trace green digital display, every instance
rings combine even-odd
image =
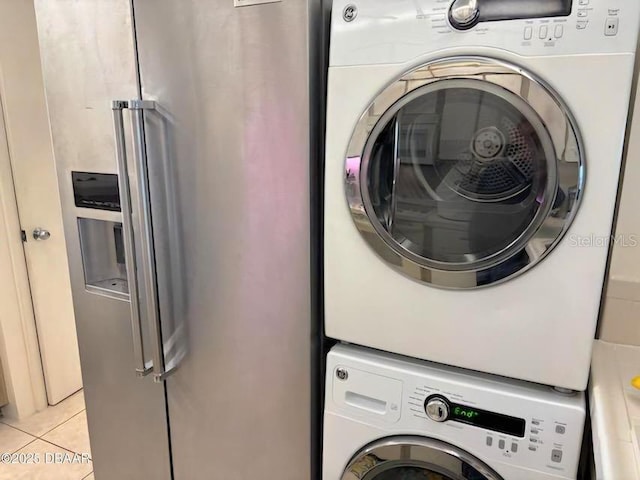
[[[457,418],[461,418],[471,420],[479,416],[480,412],[472,409],[468,407],[456,406],[451,413],[452,417]]]
[[[460,404],[450,403],[449,419],[458,422],[468,424],[487,429],[519,437],[524,437],[526,423],[524,419],[484,410]]]

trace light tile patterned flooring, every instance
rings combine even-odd
[[[83,392],[80,391],[56,405],[23,420],[15,421],[0,417],[0,454],[5,453],[16,454],[13,459],[24,458],[39,458],[40,462],[27,464],[13,463],[8,464],[0,462],[0,480],[94,480],[92,464],[90,460],[82,460],[73,454],[90,454],[90,448]],[[61,457],[67,460],[75,458],[75,462],[60,462]]]

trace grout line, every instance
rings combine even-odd
[[[10,425],[6,424],[3,424],[7,427],[16,431],[24,434],[31,438],[26,444],[16,449],[14,449],[8,452],[9,453],[15,453],[17,452],[28,445],[34,441],[38,439],[38,437],[34,435],[27,432],[25,432]]]
[[[67,447],[61,445],[52,441],[43,439],[42,438],[38,438],[38,440],[41,440],[45,442],[63,449],[75,454],[82,455],[86,454],[89,455],[89,459],[92,463],[93,460],[89,452],[77,452]]]
[[[46,440],[42,439],[43,438],[39,438],[36,440],[40,440],[46,443],[51,445],[62,449],[67,451],[68,452],[73,454],[77,454],[77,452],[72,451],[67,448]]]
[[[28,435],[37,438],[35,439],[40,438],[36,435],[34,435],[34,434],[22,429],[10,424],[5,424],[5,425]]]
[[[8,423],[0,422],[10,427],[32,436],[39,438],[49,433],[81,413],[85,411],[85,409],[77,412],[70,417],[63,421],[55,425],[54,427],[39,435],[33,433],[25,430],[14,425]],[[43,410],[43,412],[47,410]],[[47,407],[50,408],[52,407]]]
[[[37,438],[37,436],[32,434],[28,432],[26,432],[10,424],[2,424],[10,428],[21,432]]]
[[[11,450],[10,449],[7,453],[13,454],[17,453],[35,441],[38,440],[36,437],[32,437],[25,445],[23,445],[19,448]]]
[[[66,420],[63,421],[59,424],[37,437],[38,438],[42,438],[46,435],[50,433],[54,430],[69,422],[71,420],[82,413],[83,413],[84,410],[74,414]]]
[[[73,414],[65,420],[57,424],[52,428],[48,430],[40,435],[36,435],[33,433],[22,429],[17,426],[8,423],[4,417],[0,417],[0,422],[15,429],[32,436],[39,438],[49,433],[53,430],[84,411],[86,411],[86,404],[83,403],[84,407],[79,411]],[[45,409],[40,411],[25,419],[21,420],[15,420],[19,423],[25,420],[32,418],[33,416],[41,414],[52,408],[56,408],[63,403],[73,396],[76,395],[84,389],[81,389],[76,392],[61,402],[53,406],[49,406]]]
[[[73,414],[68,418],[40,435],[37,435],[33,433],[6,422],[6,420],[4,417],[0,417],[0,423],[30,436],[36,439],[42,439],[45,441],[42,437],[48,434],[60,426],[66,423],[73,418],[82,413],[86,411],[86,405],[81,410]],[[37,412],[29,418],[41,413],[46,412],[48,409],[56,407],[68,399],[66,399],[55,406],[49,406],[44,410]],[[82,391],[82,389],[72,395],[76,395],[78,392]],[[33,442],[32,440],[29,444]]]
[[[46,442],[64,449],[77,454],[89,454],[89,458],[92,462],[92,457],[91,452],[76,452],[76,451],[47,439],[43,438],[47,434],[67,423],[85,411],[84,410],[74,415],[74,416],[69,419],[48,432],[37,438],[42,440]],[[87,428],[86,424],[84,428]]]
[[[19,452],[36,441],[40,439],[37,438],[32,436],[33,439],[23,446],[13,452],[9,452],[12,453],[17,453]]]

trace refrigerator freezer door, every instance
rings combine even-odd
[[[159,187],[151,186],[154,239],[171,244],[170,234],[180,245],[171,249],[180,259],[182,298],[169,317],[176,325],[165,326],[166,315],[161,315],[163,333],[177,329],[186,333],[186,354],[175,373],[166,380],[175,480],[277,478],[281,480],[304,480],[310,477],[310,347],[311,331],[310,312],[309,127],[308,2],[293,0],[235,9],[231,0],[134,0],[134,12],[143,100],[155,101],[159,108],[146,115],[145,132],[151,183],[158,164],[171,164],[173,218],[161,225],[167,210],[153,199]]]
[[[71,171],[117,173],[111,100],[136,98],[138,93],[130,0],[100,0],[80,2],[37,0],[35,4],[45,83],[60,190],[77,327],[93,462],[96,477],[102,480],[171,479],[164,384],[154,384],[150,378],[137,378],[132,336],[130,306],[127,296],[86,290],[79,234],[80,217],[119,225],[123,220],[120,212],[75,207]],[[132,144],[127,124],[127,145]]]

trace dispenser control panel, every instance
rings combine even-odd
[[[75,205],[78,207],[112,211],[121,211],[118,184],[118,176],[115,174],[84,172],[72,171],[72,179]]]

